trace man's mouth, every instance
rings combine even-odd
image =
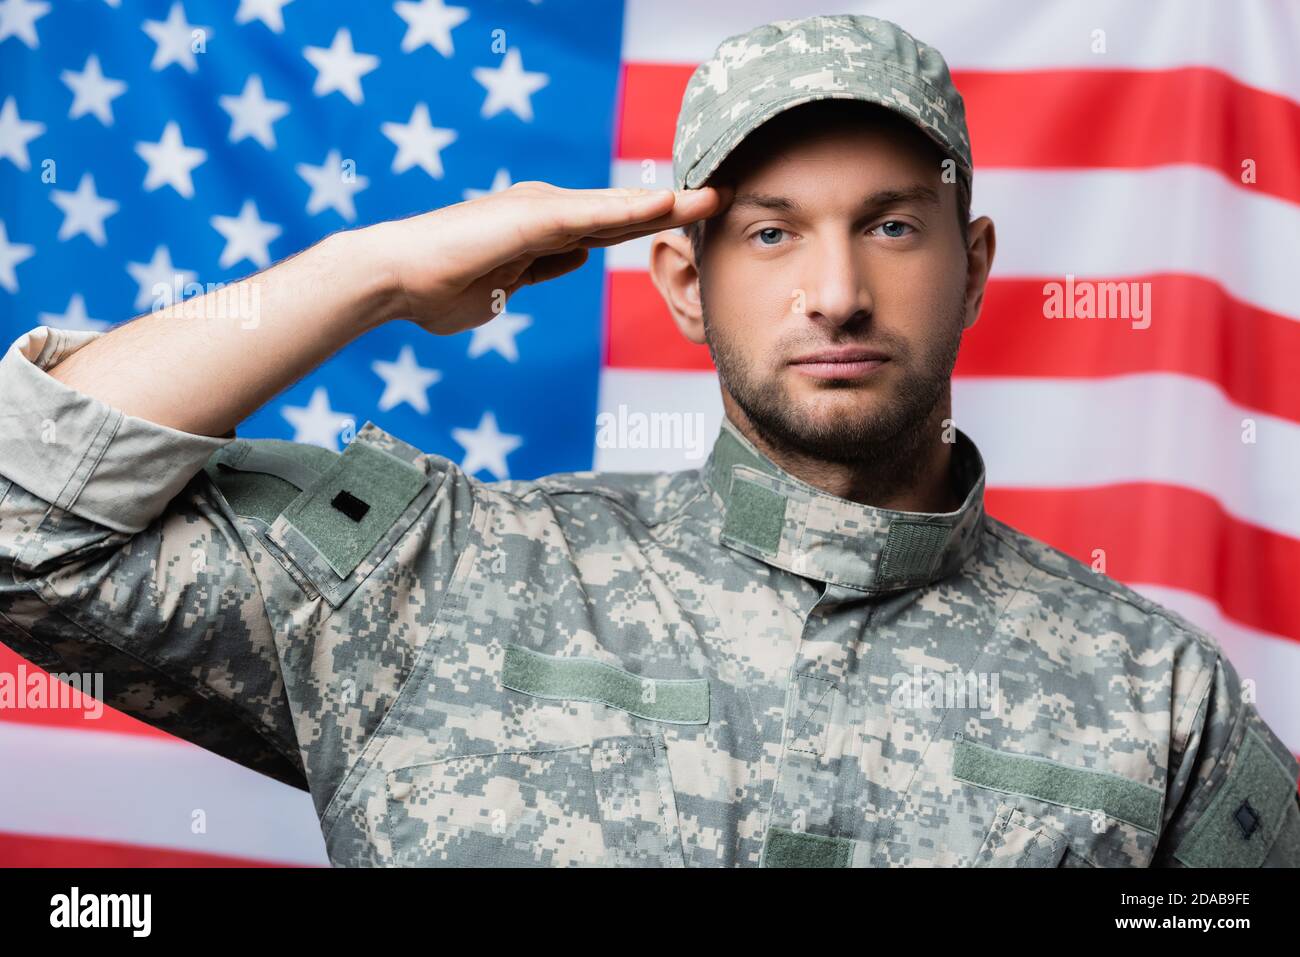
[[[859,347],[844,347],[836,349],[824,349],[808,353],[791,360],[790,365],[800,373],[822,379],[838,379],[863,377],[873,372],[889,360],[888,356],[876,350]]]

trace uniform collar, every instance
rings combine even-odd
[[[795,574],[876,594],[924,585],[956,572],[975,548],[984,512],[985,466],[976,445],[966,434],[957,429],[952,461],[959,487],[966,492],[960,509],[945,513],[907,512],[863,505],[822,491],[785,471],[755,447],[725,416],[721,431],[701,471],[702,478],[721,501],[723,510],[722,544]]]

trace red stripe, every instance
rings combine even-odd
[[[682,335],[673,321],[666,305],[653,283],[647,270],[609,270],[607,276],[605,368],[654,369],[681,371],[714,371],[707,346],[690,343]]]
[[[669,172],[664,179],[671,181],[671,157],[677,117],[683,95],[694,67],[688,66],[627,62],[621,71],[622,97],[616,114],[618,118],[614,157],[618,159],[668,159]]]
[[[1094,488],[1066,489],[990,488],[985,496],[989,513],[1026,534],[1041,539],[1092,566],[1094,549],[1105,549],[1105,573],[1116,579],[1178,588],[1204,596],[1215,602],[1226,617],[1265,632],[1300,640],[1300,609],[1295,583],[1300,580],[1300,540],[1268,531],[1227,514],[1214,498],[1190,489],[1160,483],[1127,483]]]
[[[1140,168],[1188,162],[1214,169],[1238,186],[1300,204],[1300,103],[1238,82],[1226,72],[1200,67],[1163,70],[1048,70],[1004,72],[956,71],[953,77],[964,98],[976,168]],[[624,67],[620,130],[615,142],[617,159],[670,158],[677,115],[693,66],[629,63]],[[1254,160],[1256,183],[1242,184],[1242,162]]]
[[[1211,280],[1190,275],[1125,276],[1125,281],[1150,281],[1154,310],[1149,327],[1136,330],[1128,320],[1044,318],[1044,279],[991,279],[979,322],[964,337],[955,376],[1086,378],[1146,372],[1170,372],[1196,377],[1214,384],[1238,405],[1300,423],[1300,383],[1279,358],[1300,355],[1300,323],[1238,301]],[[707,347],[690,344],[679,334],[647,271],[613,270],[609,273],[606,363],[613,368],[713,371]]]
[[[1125,279],[1150,282],[1151,319],[1148,328],[1138,329],[1126,320],[1044,318],[1044,279],[997,279],[989,282],[981,316],[975,327],[965,335],[955,374],[969,376],[1098,377],[1144,372],[1171,372],[1197,377],[1218,386],[1236,404],[1300,423],[1300,383],[1280,359],[1285,356],[1300,356],[1300,323],[1236,300],[1212,280],[1192,275],[1149,275]]]
[[[171,740],[179,740],[162,731],[108,707],[102,708],[97,719],[90,718],[85,709],[72,707],[58,708],[0,707],[0,721],[21,724],[140,735]],[[20,665],[24,670],[21,674],[29,681],[38,675],[44,690],[48,691],[48,673],[23,658],[5,645],[0,644],[0,674],[12,675],[15,682],[20,674]]]
[[[286,865],[251,859],[163,848],[89,840],[46,837],[0,832],[0,867],[192,867],[196,868],[229,867],[290,867],[298,865]]]

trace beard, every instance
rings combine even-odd
[[[844,336],[839,342],[812,341],[805,344],[810,348],[851,344],[878,347],[890,356],[889,365],[895,368],[896,391],[832,418],[814,414],[791,398],[781,375],[762,373],[748,362],[742,350],[710,324],[701,289],[701,302],[706,340],[722,385],[748,417],[755,430],[778,453],[844,465],[867,466],[876,479],[872,483],[880,492],[915,480],[925,465],[924,446],[938,440],[950,393],[950,384],[963,329],[964,303],[959,301],[946,308],[933,334],[916,349],[899,337],[877,333],[868,342],[864,336]],[[863,390],[863,385],[855,380],[827,380],[817,383],[818,390]],[[805,343],[793,343],[791,354]]]

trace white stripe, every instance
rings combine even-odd
[[[0,831],[36,836],[115,842],[287,864],[329,865],[319,824],[309,795],[194,746],[151,737],[0,722]],[[192,833],[197,811],[203,813],[205,833]]]
[[[1083,3],[1045,3],[1040,0],[848,0],[828,11],[825,4],[808,0],[749,0],[742,4],[709,3],[698,0],[627,0],[622,57],[633,62],[697,64],[709,58],[721,40],[772,20],[828,13],[864,13],[898,23],[921,42],[939,49],[952,70],[1115,69],[1164,69],[1192,66],[1215,68],[1251,85],[1300,100],[1300,73],[1295,66],[1294,38],[1300,36],[1300,5],[1291,0],[1094,0]],[[1105,30],[1105,53],[1093,52],[1095,30]]]
[[[680,436],[703,436],[703,456],[707,456],[720,429],[723,413],[717,378],[712,372],[631,371],[605,369],[601,372],[598,411],[618,419],[620,406],[626,410],[625,421],[632,415],[679,415],[690,419],[692,430],[681,429]],[[699,449],[682,442],[679,447],[632,447],[638,439],[636,432],[625,432],[617,444],[604,445],[598,434],[593,464],[593,470],[624,472],[649,471],[672,471],[701,467],[704,457],[692,457]]]
[[[1224,510],[1237,518],[1284,535],[1300,538],[1300,498],[1296,494],[1295,472],[1300,461],[1300,425],[1231,404],[1217,387],[1201,379],[1173,374],[1153,373],[1092,379],[959,377],[953,380],[953,410],[957,425],[973,437],[984,455],[991,486],[1041,488],[1081,488],[1128,482],[1166,483],[1196,490],[1218,501]],[[1243,442],[1243,422],[1254,420],[1255,442]]]
[[[1217,387],[1199,379],[1173,374],[1157,373],[1092,379],[961,377],[952,380],[955,423],[974,438],[986,460],[989,487],[1042,488],[1087,488],[1127,482],[1163,483],[1193,489],[1218,501],[1224,510],[1237,518],[1284,535],[1300,538],[1300,504],[1294,476],[1300,463],[1300,425],[1233,405]],[[621,402],[632,411],[698,413],[709,426],[710,443],[722,418],[721,401],[714,372],[604,369],[601,374],[599,411],[615,413]],[[697,467],[679,451],[648,448],[596,449],[594,469],[617,471],[655,471]],[[1242,442],[1244,420],[1254,420],[1254,443]]]
[[[1300,244],[1300,206],[1234,185],[1210,169],[1191,164],[1132,170],[987,170],[976,172],[973,188],[972,215],[990,215],[998,232],[993,274],[998,277],[1129,276],[1163,273],[1193,274],[1214,279],[1236,298],[1293,319],[1300,319],[1294,273]],[[1161,320],[1157,301],[1154,321]]]
[[[1300,239],[1300,205],[1234,186],[1213,171],[1191,164],[1146,169],[1049,171],[992,169],[976,171],[971,215],[990,215],[996,227],[997,242],[992,275],[999,278],[1029,277],[1061,282],[1068,273],[1078,277],[1128,277],[1167,273],[1199,275],[1218,282],[1235,298],[1289,318],[1300,320],[1300,304],[1294,282]],[[647,270],[652,236],[606,248],[606,269]],[[641,162],[624,160],[613,163],[611,177],[613,186],[646,186]],[[667,178],[662,185],[671,185],[671,162],[664,160],[651,169]],[[1162,320],[1158,298],[1153,301],[1153,322]],[[1179,316],[1164,316],[1164,321],[1177,321]]]
[[[1179,589],[1147,584],[1132,584],[1134,590],[1178,613],[1217,639],[1240,678],[1254,681],[1257,709],[1275,733],[1295,754],[1300,754],[1300,697],[1294,693],[1295,676],[1300,675],[1300,642],[1258,631],[1224,617],[1216,603],[1201,595]]]

